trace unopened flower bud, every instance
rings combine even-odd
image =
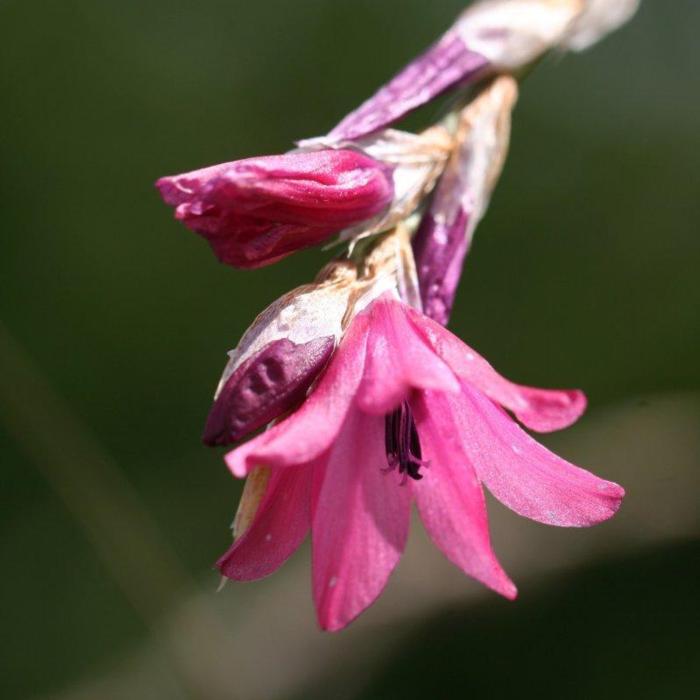
[[[424,313],[445,326],[449,319],[464,260],[469,248],[475,228],[485,213],[492,192],[503,167],[509,144],[511,113],[517,97],[517,85],[514,79],[504,75],[491,83],[460,115],[457,139],[459,144],[448,164],[429,209],[413,242]]]
[[[317,244],[341,230],[372,218],[386,209],[393,197],[391,168],[356,149],[325,149],[311,151],[295,151],[283,155],[252,158],[214,166],[181,175],[162,178],[156,183],[166,203],[176,207],[176,218],[207,239],[216,255],[223,262],[240,268],[252,268],[270,264],[299,249]]]
[[[329,359],[335,346],[335,337],[325,336],[298,345],[286,338],[272,342],[240,365],[228,379],[222,388],[209,414],[203,438],[206,443],[212,445],[226,445],[240,440],[246,435],[267,424],[303,399],[308,389]]]
[[[230,360],[219,384],[203,435],[204,442],[212,446],[231,444],[277,418],[300,402],[329,359],[342,332],[342,325],[356,273],[354,266],[347,262],[335,262],[326,268],[316,283],[292,291],[266,309],[246,332],[235,350],[230,353]]]

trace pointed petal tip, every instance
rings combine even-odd
[[[556,523],[558,522],[546,523],[558,526],[580,528],[591,527],[605,522],[615,516],[621,507],[624,498],[626,494],[624,488],[616,483],[600,479],[597,487],[598,505],[598,509],[592,509],[578,520],[568,522]]]
[[[342,631],[356,619],[359,615],[347,620],[343,619],[335,619],[329,616],[327,617],[319,614],[317,618],[318,625],[323,632],[332,633],[336,633]]]
[[[239,583],[252,582],[264,579],[272,573],[272,571],[258,571],[253,567],[247,567],[238,562],[236,557],[233,556],[236,550],[232,548],[216,562],[216,567],[221,575],[221,582],[217,591],[222,590],[226,582],[230,581]]]
[[[481,571],[464,571],[464,567],[449,557],[450,561],[463,570],[466,575],[489,589],[500,596],[510,601],[516,600],[518,593],[518,589],[508,575],[495,558],[495,554],[492,553],[493,559],[490,570],[486,569]]]
[[[513,411],[521,423],[532,430],[541,433],[547,433],[565,429],[576,423],[585,412],[588,406],[588,401],[584,392],[578,389],[564,390],[543,390],[526,387],[520,387],[521,392],[527,403],[527,408]]]
[[[226,552],[219,557],[214,564],[214,568],[218,570],[223,580],[237,580],[230,565],[231,557],[232,553],[235,551],[236,543],[233,543]]]
[[[495,558],[495,556],[492,552],[493,559],[491,571],[474,571],[464,572],[470,577],[474,579],[499,595],[511,601],[516,599],[518,595],[518,589],[508,575]],[[453,561],[460,569],[465,570],[459,563]]]
[[[221,576],[221,580],[219,590],[223,587],[222,583],[229,580],[235,580],[235,578],[229,570],[228,572],[229,567],[227,565],[228,558],[229,556],[229,552],[227,552],[219,558],[215,563],[214,567],[217,569]]]
[[[596,488],[596,493],[590,493],[587,506],[564,514],[553,510],[544,510],[540,513],[527,514],[525,517],[547,525],[566,528],[584,528],[596,526],[609,520],[616,515],[620,508],[625,495],[625,489],[615,483],[598,479],[599,483]]]
[[[610,500],[608,505],[609,509],[608,513],[599,522],[601,522],[610,518],[615,515],[620,508],[626,494],[625,488],[614,482],[604,481],[599,488],[604,493],[608,496]]]
[[[249,572],[247,573],[242,572],[237,566],[229,561],[230,557],[230,551],[217,560],[216,567],[221,575],[221,582],[217,591],[222,590],[226,582],[231,581],[240,583],[245,582],[249,582],[259,580],[266,577],[267,574],[256,576],[251,576]]]
[[[506,580],[500,589],[494,589],[498,593],[505,598],[510,601],[514,601],[518,596],[518,589],[512,581],[506,577]]]

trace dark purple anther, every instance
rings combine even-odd
[[[424,314],[442,325],[447,325],[459,283],[465,258],[472,240],[466,235],[470,215],[460,207],[457,214],[450,222],[438,221],[430,212],[425,216],[413,242],[413,246]]]
[[[211,446],[226,445],[237,442],[247,435],[278,417],[304,399],[306,392],[329,360],[335,346],[335,336],[327,336],[298,345],[286,338],[272,342],[240,365],[228,379],[216,399],[208,417],[202,441]]]
[[[422,458],[422,452],[417,428],[410,408],[405,401],[401,406],[385,417],[385,450],[388,465],[387,470],[397,469],[404,478],[409,477],[417,481],[423,478],[420,468],[426,466],[426,462]]]
[[[409,64],[390,81],[357,109],[344,118],[329,134],[332,139],[340,141],[358,139],[386,127],[460,83],[474,82],[482,77],[490,62],[483,56],[470,50],[455,30],[449,32],[426,52]]]

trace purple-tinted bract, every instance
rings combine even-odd
[[[347,116],[330,132],[329,137],[338,141],[358,139],[390,125],[459,83],[474,81],[480,77],[489,63],[485,57],[470,50],[455,31],[451,31],[422,55],[410,63],[372,97]]]
[[[469,221],[469,213],[460,207],[457,216],[450,222],[441,222],[430,212],[425,216],[413,242],[413,246],[424,314],[444,326],[448,323],[462,271],[463,264],[471,242],[465,234]]]

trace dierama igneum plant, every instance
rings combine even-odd
[[[260,267],[335,236],[346,248],[312,283],[291,291],[260,314],[229,356],[203,435],[207,445],[232,445],[264,429],[225,456],[232,474],[247,480],[234,524],[234,543],[217,563],[222,575],[243,582],[274,573],[311,532],[313,596],[321,628],[341,630],[377,599],[405,548],[412,502],[436,546],[464,572],[509,599],[517,592],[491,548],[483,485],[515,513],[549,525],[583,527],[604,521],[616,512],[624,495],[623,489],[555,456],[517,425],[544,433],[572,425],[586,409],[585,395],[578,390],[545,390],[514,384],[445,328],[476,226],[483,217],[506,158],[519,77],[548,51],[585,49],[633,16],[639,0],[482,0],[471,4],[446,34],[323,137],[303,140],[290,153],[225,163],[157,181],[164,201],[176,208],[176,217],[205,238],[220,261],[241,268]],[[445,117],[419,135],[392,128],[403,116],[447,92],[453,95]]]

